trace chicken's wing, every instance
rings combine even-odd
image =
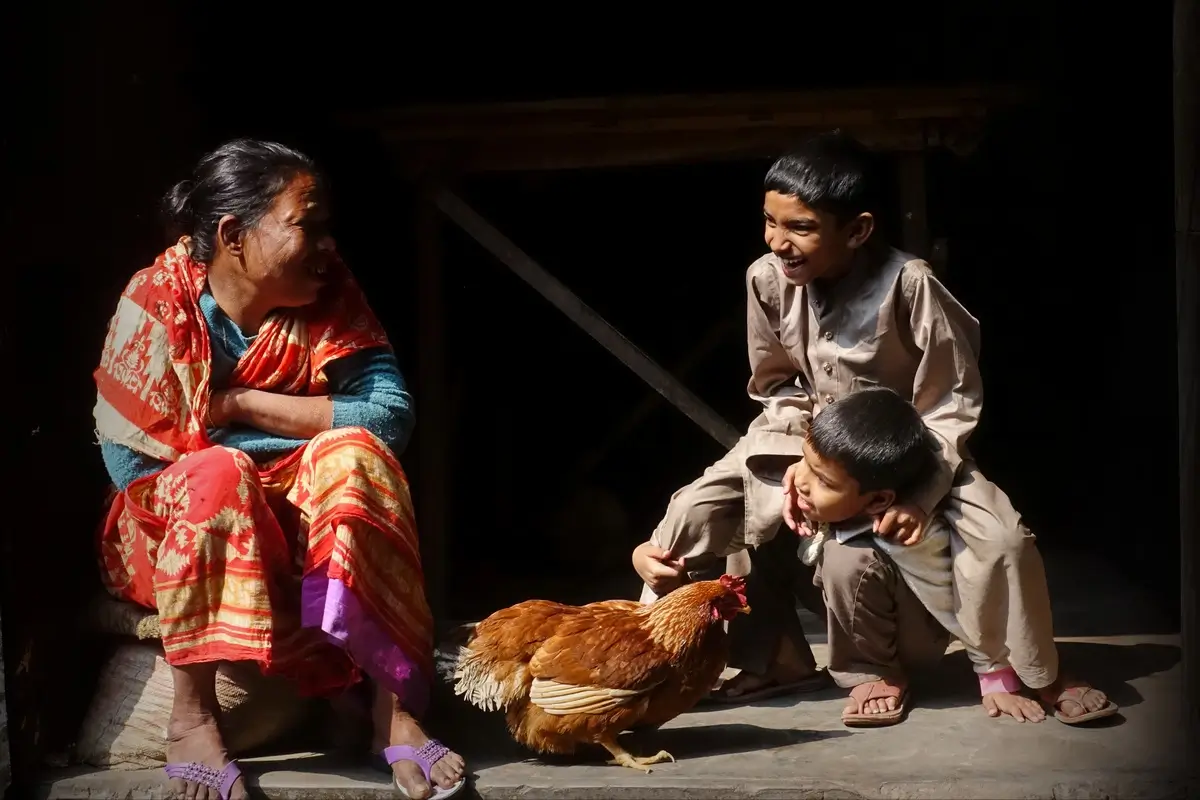
[[[582,614],[564,621],[550,638],[534,653],[529,669],[533,680],[530,692],[530,700],[546,713],[556,715],[605,713],[644,696],[666,679],[670,671],[669,656],[653,639],[648,631],[621,610]]]

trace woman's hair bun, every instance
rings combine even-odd
[[[191,198],[195,185],[192,180],[185,180],[177,183],[167,192],[162,201],[162,213],[170,236],[175,237],[190,233],[194,223],[194,211]]]

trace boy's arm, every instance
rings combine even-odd
[[[797,421],[801,429],[806,429],[812,413],[812,402],[809,396],[797,383],[799,372],[779,338],[781,303],[778,278],[771,263],[759,262],[751,266],[747,273],[747,338],[751,375],[747,388],[750,397],[763,404],[766,415],[771,422]]]
[[[919,266],[906,265],[904,287],[914,343],[922,353],[914,380],[913,401],[940,445],[941,467],[937,475],[910,499],[928,515],[943,500],[953,485],[955,475],[962,462],[963,447],[977,425],[983,401],[982,383],[978,367],[979,324],[932,274],[925,262],[919,262]]]

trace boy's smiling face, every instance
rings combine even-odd
[[[795,484],[799,509],[810,522],[836,524],[862,516],[882,513],[895,501],[895,493],[889,490],[861,492],[859,483],[837,462],[821,457],[807,440],[803,444],[803,458],[796,471]]]
[[[832,214],[814,209],[793,195],[785,195],[775,191],[766,191],[764,200],[765,242],[774,254],[781,259],[783,276],[790,283],[800,287],[820,278],[838,278],[848,270],[855,253],[869,238],[873,229],[873,217],[868,213],[863,213],[843,224]]]

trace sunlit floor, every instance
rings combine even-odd
[[[941,667],[915,686],[914,709],[903,724],[887,729],[849,730],[839,722],[844,694],[836,689],[801,698],[778,699],[751,706],[705,708],[683,716],[661,730],[630,737],[627,746],[634,752],[670,751],[678,761],[658,766],[650,776],[603,763],[603,757],[573,762],[535,760],[508,740],[499,717],[484,715],[444,697],[434,732],[469,759],[477,793],[487,798],[650,797],[728,798],[755,797],[986,798],[1184,796],[1178,777],[1182,750],[1181,677],[1179,637],[1162,631],[1161,621],[1139,592],[1099,564],[1047,557],[1065,667],[1104,689],[1121,708],[1121,714],[1091,727],[1069,727],[1049,718],[1040,724],[988,719],[979,705],[978,692],[965,655],[954,645]],[[242,762],[268,798],[397,797],[383,773],[314,754]],[[73,770],[47,778],[43,796],[58,798],[161,797],[166,785],[160,772],[104,772]],[[805,619],[819,660],[826,655],[818,619]]]

